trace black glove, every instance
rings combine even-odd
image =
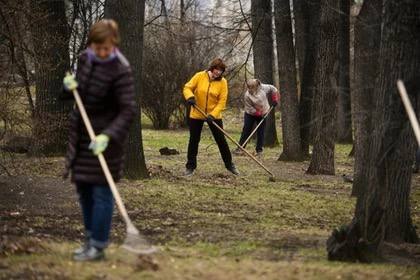
[[[208,123],[212,123],[215,119],[212,115],[209,114],[206,119]]]
[[[277,101],[272,101],[272,106],[275,107],[279,104],[278,103]]]
[[[189,97],[191,98],[187,99],[186,103],[187,101],[187,105],[188,104],[192,106],[196,105],[196,102],[195,97]]]

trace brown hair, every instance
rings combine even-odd
[[[88,38],[87,44],[89,45],[92,43],[96,43],[101,44],[105,42],[108,38],[110,38],[112,43],[117,46],[118,46],[120,42],[120,38],[118,25],[115,20],[109,19],[101,19],[92,25],[92,26],[89,33]]]
[[[226,66],[222,59],[221,58],[217,58],[215,59],[211,62],[208,70],[211,71],[215,69],[222,70],[220,71],[224,72],[226,68]]]

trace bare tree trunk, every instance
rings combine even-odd
[[[351,0],[340,0],[339,5],[340,12],[338,48],[339,55],[338,58],[339,67],[338,76],[338,104],[337,127],[337,141],[340,143],[353,143],[352,132],[352,120],[351,111],[350,88],[350,14]]]
[[[418,84],[418,70],[420,66],[420,35],[418,28],[420,21],[420,3],[415,0],[399,1],[384,1],[383,28],[380,51],[379,79],[375,92],[376,107],[373,114],[373,120],[376,124],[372,134],[373,139],[370,147],[368,184],[363,195],[357,197],[365,203],[360,204],[356,211],[369,226],[362,229],[367,241],[384,240],[395,242],[413,242],[418,241],[410,216],[409,199],[411,184],[411,174],[412,156],[415,152],[415,144],[413,134],[398,94],[396,90],[396,82],[398,78]],[[418,92],[411,92],[413,98],[417,98]]]
[[[65,11],[65,0],[58,0],[48,1],[38,0],[36,1],[31,1],[32,9],[31,18],[32,34],[35,56],[35,64],[36,96],[34,125],[33,130],[34,140],[31,149],[31,155],[52,155],[63,154],[66,149],[66,142],[62,139],[66,139],[67,131],[68,113],[71,108],[70,102],[64,102],[58,98],[59,94],[62,90],[62,81],[65,72],[69,66],[69,51],[68,47],[69,37],[69,32],[67,25]]]
[[[356,19],[355,26],[355,88],[353,92],[354,115],[355,137],[355,153],[354,180],[352,192],[352,196],[357,196],[360,192],[367,184],[367,172],[366,163],[368,159],[370,142],[372,133],[372,122],[371,124],[372,113],[375,105],[373,96],[375,88],[375,80],[379,73],[379,52],[381,36],[382,5],[382,1],[376,1],[368,0],[363,5]]]
[[[316,86],[314,94],[313,107],[314,125],[313,129],[314,135],[314,144],[313,153],[307,173],[312,174],[335,174],[334,161],[336,114],[336,108],[337,94],[335,82],[335,69],[334,65],[337,60],[337,50],[338,28],[339,16],[337,12],[339,3],[335,0],[322,0],[321,5],[320,30],[319,39],[319,49],[317,55],[318,62],[315,73],[315,78]]]
[[[180,0],[180,21],[183,26],[185,23],[185,4],[184,0]]]
[[[298,79],[301,88],[302,86],[303,74],[305,62],[306,50],[309,33],[310,24],[309,19],[312,10],[308,7],[307,0],[292,0],[293,4],[293,11],[295,27],[295,43],[296,55],[298,62],[299,69],[298,74]]]
[[[136,98],[137,110],[135,120],[131,126],[128,141],[128,145],[125,170],[126,177],[130,179],[140,179],[149,177],[148,171],[146,167],[142,139],[141,123],[140,100],[142,93],[142,74],[144,17],[145,1],[127,0],[123,1],[111,0],[106,1],[105,15],[115,19],[118,23],[120,28],[122,40],[121,48],[123,53],[127,56],[132,68],[135,81]]]
[[[273,84],[273,69],[272,65],[273,57],[272,21],[271,12],[271,1],[265,0],[251,0],[251,7],[252,28],[253,44],[253,56],[255,77],[261,80],[262,83]],[[264,142],[265,146],[273,146],[278,145],[278,141],[275,120],[275,112],[273,109],[266,120],[265,137]]]
[[[301,89],[301,93],[299,106],[301,138],[302,150],[303,155],[307,157],[309,156],[310,133],[312,125],[312,102],[314,87],[314,81],[315,69],[317,62],[316,58],[317,54],[319,39],[319,34],[320,30],[319,25],[319,20],[321,11],[320,8],[320,0],[317,0],[313,2],[306,1],[305,9],[310,11],[305,20],[305,49],[304,53],[305,55],[302,72]],[[296,38],[300,38],[301,34],[296,34]],[[299,45],[297,45],[298,53],[299,51]]]
[[[281,97],[281,102],[283,142],[283,151],[278,160],[294,161],[303,159],[301,149],[300,128],[298,100],[296,76],[295,52],[293,42],[292,26],[290,6],[289,0],[279,0],[275,2],[275,13],[276,33],[279,75]]]
[[[379,74],[374,94],[375,106],[373,114],[373,122],[381,125],[376,125],[371,135],[373,139],[369,148],[369,161],[365,164],[368,171],[367,186],[359,191],[354,218],[348,229],[344,238],[339,238],[340,234],[333,234],[329,239],[328,244],[329,258],[338,260],[342,259],[353,260],[371,261],[370,255],[381,256],[381,247],[384,241],[395,243],[407,242],[414,243],[419,241],[411,218],[409,197],[411,185],[411,173],[412,157],[416,148],[413,133],[396,89],[396,81],[400,78],[413,84],[418,88],[416,92],[411,91],[411,98],[416,100],[420,86],[418,75],[418,70],[420,66],[420,35],[418,28],[420,21],[420,3],[415,0],[400,1],[396,0],[384,1],[382,29],[379,60]],[[348,258],[357,251],[356,258]]]
[[[29,26],[28,19],[25,15],[26,10],[31,9],[26,1],[7,0],[0,8],[0,23],[2,27],[1,33],[8,35],[2,37],[10,43],[11,60],[15,65],[17,70],[23,81],[28,103],[32,118],[35,117],[35,105],[30,90],[30,79],[28,66],[29,58],[26,50],[30,49],[28,45],[30,40],[28,35],[27,26]],[[16,10],[18,6],[20,10]]]

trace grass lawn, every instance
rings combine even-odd
[[[282,146],[265,149],[262,161],[276,176],[276,182],[269,182],[267,173],[246,156],[235,156],[234,161],[241,173],[238,178],[226,171],[208,128],[204,129],[200,146],[197,171],[192,178],[183,178],[188,138],[188,130],[151,130],[148,119],[144,118],[143,138],[145,154],[151,178],[146,180],[132,181],[122,180],[118,185],[131,217],[142,233],[160,248],[160,252],[152,257],[138,257],[118,247],[124,238],[126,228],[115,211],[112,233],[113,243],[107,251],[107,258],[104,262],[88,263],[76,263],[71,260],[71,251],[79,245],[83,232],[80,213],[74,189],[69,182],[65,182],[59,177],[63,158],[40,158],[36,159],[17,156],[12,171],[16,177],[0,176],[1,201],[0,206],[0,279],[420,279],[420,268],[415,266],[388,264],[359,264],[331,262],[327,261],[325,242],[333,228],[349,222],[353,215],[355,199],[350,197],[352,185],[343,181],[342,174],[352,174],[353,159],[348,157],[352,145],[336,145],[336,176],[313,176],[305,174],[309,161],[294,163],[277,161]],[[414,176],[411,207],[414,223],[420,228],[420,177]],[[225,119],[225,128],[238,140],[241,128],[241,115],[230,113]],[[159,155],[159,149],[166,146],[177,149],[181,154],[170,156]],[[251,143],[247,150],[252,150],[255,144]]]

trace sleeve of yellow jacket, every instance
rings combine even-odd
[[[194,92],[197,86],[199,79],[200,73],[198,72],[185,84],[183,89],[183,93],[185,100],[187,100],[192,97],[194,97]]]
[[[227,82],[225,78],[223,78],[222,81],[223,84],[222,85],[217,104],[213,110],[214,111],[210,112],[211,115],[217,118],[225,108],[227,100],[228,92],[228,87]]]

